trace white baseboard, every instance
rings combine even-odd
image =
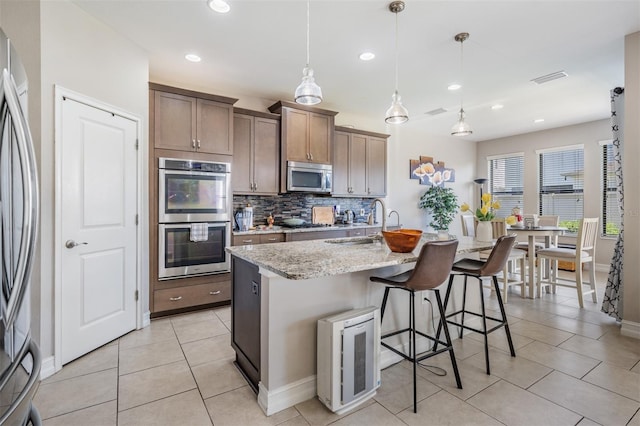
[[[274,390],[269,390],[264,386],[262,382],[259,383],[258,404],[267,416],[269,416],[285,409],[312,398],[316,396],[317,392],[316,376],[314,375],[297,381]]]
[[[142,328],[146,327],[150,325],[150,319],[151,321],[150,315],[150,311],[146,311],[143,315],[142,324]]]
[[[638,323],[626,320],[622,320],[621,325],[621,333],[622,335],[638,339],[640,339],[640,323]]]
[[[54,355],[43,359],[41,364],[40,379],[43,380],[51,376],[56,373],[55,366],[55,359]]]

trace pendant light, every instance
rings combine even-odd
[[[320,103],[322,100],[322,92],[320,87],[315,82],[313,69],[309,66],[310,58],[309,37],[310,29],[310,1],[307,0],[307,19],[306,50],[307,54],[306,61],[306,65],[303,71],[303,76],[301,84],[296,88],[294,98],[296,103],[304,105],[314,105]]]
[[[451,135],[456,136],[464,136],[469,135],[473,133],[471,128],[467,122],[465,122],[465,113],[463,107],[462,93],[461,96],[461,105],[459,113],[458,121],[454,124],[451,130]],[[460,42],[460,50],[461,54],[460,65],[460,73],[462,79],[463,69],[463,42],[469,38],[469,33],[458,33],[454,38],[455,42]]]
[[[398,92],[398,13],[404,10],[406,4],[402,1],[394,1],[389,4],[389,10],[396,15],[395,21],[395,90],[392,96],[392,103],[390,107],[386,112],[385,118],[385,122],[391,124],[400,124],[408,121],[409,117],[408,110],[402,105],[401,98]]]

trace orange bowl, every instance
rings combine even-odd
[[[422,231],[413,229],[397,229],[399,230],[387,231],[382,231],[384,239],[388,246],[393,252],[406,253],[413,251],[417,245],[422,235]]]

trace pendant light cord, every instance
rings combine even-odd
[[[306,39],[307,37],[306,48],[307,57],[306,60],[306,65],[307,69],[309,67],[310,57],[310,0],[307,0],[307,28]]]
[[[463,109],[463,99],[464,87],[465,83],[464,80],[463,59],[463,46],[464,40],[460,40],[461,45],[461,49],[460,66],[460,76],[463,84],[462,85],[462,89],[460,93],[461,97],[461,112]]]
[[[398,93],[398,60],[399,56],[398,51],[398,12],[395,12],[395,93]]]

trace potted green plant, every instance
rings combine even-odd
[[[449,226],[454,219],[458,208],[457,197],[451,188],[447,188],[440,186],[431,186],[421,197],[419,203],[419,207],[428,211],[431,215],[431,222],[428,224],[440,234],[446,234],[448,239],[448,230]]]

